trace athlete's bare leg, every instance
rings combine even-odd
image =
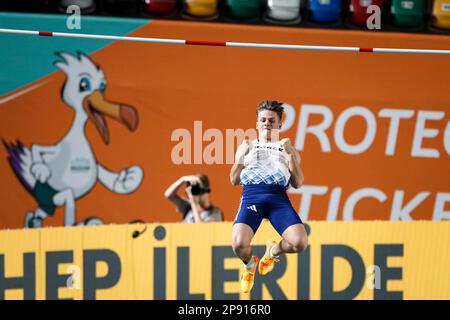
[[[308,238],[306,230],[303,224],[296,224],[289,227],[283,232],[282,237],[283,239],[277,244],[276,244],[272,250],[272,255],[277,256],[283,253],[299,253],[303,251],[308,245]]]
[[[238,257],[245,263],[247,263],[251,260],[252,256],[252,249],[250,244],[253,237],[254,233],[251,227],[246,224],[242,223],[237,223],[233,225],[232,234],[232,246],[233,250]]]

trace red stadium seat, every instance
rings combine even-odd
[[[175,12],[176,8],[176,0],[145,0],[145,10],[150,13],[155,14],[169,14]]]
[[[376,5],[380,7],[381,11],[382,10],[384,2],[383,0],[351,0],[349,8],[349,10],[351,14],[350,19],[352,23],[359,25],[366,25],[367,20],[371,14],[367,13],[367,8],[372,5]]]

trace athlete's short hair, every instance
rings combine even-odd
[[[276,112],[281,121],[282,117],[284,110],[283,103],[278,101],[272,100],[274,101],[268,100],[264,100],[257,106],[256,111],[256,115],[258,118],[259,113],[264,110],[267,110]]]

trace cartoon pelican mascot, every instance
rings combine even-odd
[[[98,130],[105,144],[109,144],[109,133],[105,116],[112,118],[122,123],[131,131],[137,130],[138,116],[136,111],[133,107],[108,101],[104,96],[106,85],[104,73],[90,58],[79,52],[76,57],[67,53],[57,53],[64,61],[56,61],[55,65],[65,73],[67,77],[62,90],[62,100],[75,111],[75,115],[73,123],[67,134],[56,145],[46,146],[34,144],[28,150],[19,140],[16,145],[4,143],[9,155],[9,162],[15,174],[26,189],[36,200],[39,206],[35,211],[27,214],[25,220],[25,228],[31,228],[42,227],[45,218],[54,214],[56,207],[65,206],[65,226],[102,224],[101,220],[97,218],[91,218],[79,223],[76,222],[76,210],[75,201],[90,192],[96,183],[97,179],[111,191],[118,194],[127,194],[136,190],[141,184],[143,177],[143,170],[138,166],[132,166],[117,173],[111,172],[97,161],[85,133],[85,128],[88,120],[92,121]]]

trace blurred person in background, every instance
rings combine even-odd
[[[165,197],[175,204],[177,211],[183,213],[183,223],[212,222],[223,221],[223,214],[222,210],[211,203],[209,197],[209,193],[211,192],[209,178],[204,174],[197,174],[195,175],[183,176],[170,185],[165,192]],[[182,197],[178,195],[178,191],[183,184],[186,186],[185,191],[187,198]]]

